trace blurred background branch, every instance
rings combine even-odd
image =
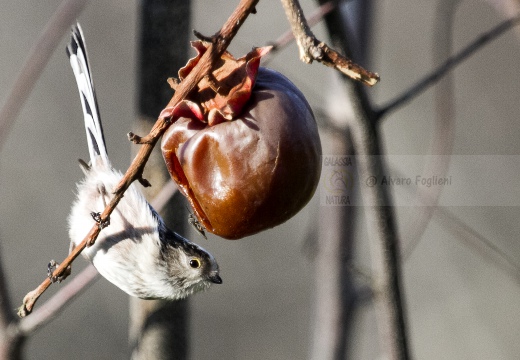
[[[430,151],[430,155],[448,155],[428,157],[423,169],[424,176],[429,177],[436,175],[444,178],[448,172],[450,156],[452,152],[455,135],[455,111],[454,76],[452,71],[445,74],[435,87],[435,118]],[[405,230],[403,256],[406,260],[422,237],[439,201],[443,187],[420,188],[415,195],[415,208],[408,226]],[[440,0],[437,4],[437,11],[434,25],[436,30],[433,34],[433,46],[432,53],[434,66],[440,66],[451,56],[452,50],[454,20],[457,8],[461,1],[456,0]]]
[[[134,133],[146,134],[156,121],[158,115],[171,98],[172,90],[165,80],[175,74],[188,61],[189,39],[191,32],[191,5],[189,1],[179,0],[145,0],[140,2],[138,61],[137,77],[138,118],[134,125]],[[188,359],[189,351],[189,299],[175,301],[155,300],[146,300],[130,297],[130,320],[129,339],[132,350],[132,359],[138,360],[151,359]],[[154,186],[143,191],[148,199],[154,198],[165,185],[172,182],[166,168],[159,148],[155,148],[150,157],[144,175]],[[174,198],[165,197],[171,199],[158,210],[168,226],[180,234],[186,236],[187,213],[182,196],[178,192]]]
[[[377,111],[377,117],[378,121],[389,112],[393,111],[402,106],[421,94],[424,91],[428,89],[443,77],[452,71],[458,65],[465,61],[473,54],[505,32],[517,25],[520,20],[520,14],[513,17],[502,22],[491,30],[485,32],[478,37],[471,43],[455,55],[447,59],[441,64],[431,73],[410,87],[403,93],[399,95],[388,103],[380,107]],[[453,14],[448,15],[442,11],[444,2],[439,5],[439,12],[440,16],[437,17],[438,21],[447,24],[445,17],[448,16],[447,20],[452,21]],[[444,52],[440,52],[441,42],[439,38],[436,42],[436,52],[443,56]],[[448,1],[446,7],[453,7],[455,10],[458,1]],[[450,46],[448,42],[446,46]]]
[[[401,264],[399,250],[399,244],[393,210],[388,204],[391,204],[387,188],[376,186],[372,187],[362,187],[362,193],[369,234],[372,265],[372,286],[382,355],[388,359],[397,360],[410,358],[406,326],[404,299],[402,292]],[[381,155],[384,153],[380,145],[380,136],[374,117],[374,112],[365,90],[357,83],[344,79],[344,85],[347,89],[352,107],[353,115],[347,119],[356,160],[357,168],[360,180],[375,176],[379,178],[385,172]],[[347,28],[348,21],[339,10],[333,11],[324,18],[334,46],[341,49],[348,56],[354,53],[350,39],[351,31],[357,35],[356,49],[363,61],[367,61],[367,54],[363,49],[368,48],[370,39],[369,30],[371,7],[371,2],[364,2],[353,9],[354,13],[349,15],[358,20],[356,30]],[[338,359],[344,358],[344,352],[338,352],[329,358]],[[344,268],[342,277],[347,280],[350,274]],[[345,331],[338,331],[340,335],[345,336]],[[345,254],[339,250],[338,254]]]
[[[11,87],[8,95],[0,111],[0,151],[13,124],[30,94],[37,81],[62,38],[69,31],[71,26],[88,2],[88,0],[64,0],[59,6],[35,42],[20,71],[14,83]]]
[[[12,360],[21,359],[22,349],[22,345],[25,339],[23,335],[18,332],[17,327],[17,321],[13,313],[8,290],[2,265],[0,260],[0,359]]]
[[[323,360],[346,359],[351,354],[349,341],[356,309],[359,305],[359,296],[360,288],[356,283],[351,270],[355,244],[355,219],[358,209],[353,206],[320,206],[318,231],[313,233],[316,237],[313,254],[315,272],[314,305],[312,323],[312,335],[310,351],[310,359]],[[342,18],[346,3],[338,4],[330,11],[324,14],[333,47],[344,50],[343,44],[347,36],[362,39],[361,44],[349,54],[355,61],[367,64],[370,37],[367,25],[371,20],[371,1],[350,1],[348,12],[351,18],[360,20],[349,24],[350,26],[347,30],[347,22]],[[317,114],[318,122],[323,125],[323,120],[331,117],[338,118],[339,125],[335,124],[322,133],[323,154],[343,154],[340,156],[353,156],[355,153],[348,125],[347,112],[344,108],[338,115],[328,110],[321,116]],[[340,96],[330,96],[336,101],[344,107],[346,103]],[[328,2],[317,2],[321,6],[326,6]],[[359,194],[352,194],[352,200]],[[332,86],[331,92],[338,91]]]

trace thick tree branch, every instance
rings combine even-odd
[[[166,108],[173,107],[185,98],[189,93],[201,81],[203,77],[208,75],[244,22],[249,14],[254,11],[258,0],[242,0],[218,33],[213,37],[213,41],[190,74],[180,83],[175,93]],[[132,182],[142,177],[144,167],[156,143],[171,124],[172,117],[162,112],[149,134],[145,137],[147,141],[143,144],[124,176],[114,191],[114,196],[100,216],[100,223],[108,221],[110,215],[117,205]],[[88,244],[94,243],[102,228],[95,224],[85,238],[69,255],[52,274],[53,278],[63,276],[67,268]],[[36,301],[51,284],[51,280],[47,278],[34,290],[28,293],[24,298],[23,303],[18,312],[19,316],[24,317],[30,313]]]
[[[306,20],[298,0],[281,0],[283,6],[290,24],[298,46],[301,60],[306,63],[311,63],[315,60],[320,62],[339,71],[349,77],[370,86],[375,85],[379,80],[379,75],[366,70],[351,60],[343,56],[323,42],[319,41],[312,32]]]
[[[361,190],[367,219],[372,267],[372,286],[381,345],[384,358],[391,360],[405,360],[410,358],[407,335],[404,300],[401,288],[402,281],[399,242],[393,212],[387,187],[381,186],[362,186]],[[380,135],[375,122],[375,114],[365,93],[358,82],[343,81],[352,100],[354,116],[348,118],[348,123],[356,155],[356,163],[360,179],[367,179],[374,176],[379,179],[385,172],[385,165],[382,161],[382,151],[380,143]],[[350,55],[351,51],[343,19],[340,14],[333,13],[326,16],[327,26],[334,42],[339,45],[346,54]]]
[[[362,186],[361,190],[367,216],[372,265],[373,288],[375,295],[375,304],[378,326],[382,343],[382,348],[386,358],[392,360],[405,360],[410,358],[408,344],[405,316],[404,298],[401,291],[402,281],[399,242],[392,207],[387,205],[392,203],[386,186]],[[385,172],[385,166],[382,161],[382,153],[378,131],[365,111],[358,107],[350,124],[353,141],[356,151],[360,179],[368,179],[373,176],[380,179]]]

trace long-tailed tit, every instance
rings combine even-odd
[[[219,267],[213,256],[204,249],[182,237],[166,227],[163,220],[147,202],[135,186],[131,185],[111,215],[109,225],[102,230],[94,245],[83,250],[83,255],[92,262],[102,276],[130,295],[146,299],[160,298],[167,299],[179,299],[198,291],[207,288],[213,283],[220,284]],[[78,185],[78,194],[69,217],[69,232],[72,247],[78,246],[93,226],[97,214],[103,210],[110,199],[115,187],[123,176],[120,172],[113,169],[108,158],[85,44],[81,28],[78,23],[72,30],[71,41],[66,48],[78,87],[82,105],[91,164],[79,161],[86,176]]]

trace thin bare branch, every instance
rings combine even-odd
[[[69,31],[71,26],[88,2],[88,0],[64,0],[57,9],[36,41],[24,63],[14,83],[0,112],[0,151],[7,137],[14,122],[46,65],[64,35]]]
[[[514,278],[516,282],[520,285],[520,264],[499,248],[490,240],[470,226],[445,207],[440,206],[433,207],[434,216],[454,234],[456,239],[460,241],[466,246],[473,250],[500,270]],[[409,243],[403,250],[403,262],[409,257],[413,249],[411,247],[417,245]],[[429,195],[424,193],[417,199],[423,206],[427,206],[433,201],[424,197]],[[391,170],[401,177],[405,177],[405,174],[394,168]],[[404,187],[405,190],[413,191],[410,188]]]
[[[518,14],[520,10],[520,2],[517,0],[484,0],[484,2],[490,5],[504,18],[511,18]],[[516,28],[515,33],[517,38],[520,39],[520,28]]]
[[[300,58],[304,63],[311,63],[315,60],[335,69],[352,79],[359,81],[367,85],[372,86],[376,84],[379,80],[379,75],[366,70],[351,60],[340,54],[323,42],[319,41],[312,32],[308,24],[298,0],[281,0],[294,35],[299,48]]]
[[[448,155],[446,156],[434,156],[425,164],[423,172],[424,176],[430,176],[434,174],[440,177],[444,177],[448,170],[455,136],[455,98],[453,73],[449,73],[435,86],[435,118],[430,155]],[[442,193],[443,187],[423,187],[418,189],[415,198],[416,207],[412,214],[403,238],[406,243],[403,255],[405,261],[419,242],[431,219]],[[451,55],[452,50],[454,19],[460,0],[442,0],[438,2],[435,21],[434,42],[433,51],[434,63],[440,64]],[[427,206],[423,206],[426,198],[429,202]]]
[[[312,27],[320,22],[323,18],[326,15],[336,8],[337,4],[335,1],[329,1],[319,6],[314,12],[312,12],[307,18],[308,27]],[[268,44],[274,47],[271,50],[264,59],[264,65],[270,57],[277,52],[284,48],[295,40],[295,36],[290,28],[273,42]]]
[[[55,318],[60,312],[64,310],[65,306],[72,301],[91,285],[95,280],[99,278],[99,274],[93,265],[90,264],[63,287],[47,301],[29,316],[20,320],[19,327],[21,333],[27,336],[34,332]]]
[[[520,286],[520,265],[505,252],[495,245],[492,241],[481,234],[467,224],[446,208],[437,206],[435,216],[439,218],[444,225],[450,229],[457,239],[476,252],[485,260],[489,262],[500,270],[513,278]]]
[[[58,314],[64,310],[66,306],[91,285],[95,281],[100,277],[94,265],[90,264],[73,278],[66,285],[62,287],[40,307],[31,314],[31,316],[21,319],[18,325],[20,335],[28,336],[35,331],[44,326],[54,319]],[[158,212],[162,211],[168,202],[178,190],[177,186],[173,181],[169,181],[165,185],[158,193],[151,202],[152,207]],[[9,311],[12,309],[9,306]]]
[[[192,71],[178,86],[175,93],[166,108],[172,108],[185,98],[189,93],[213,68],[215,63],[227,48],[235,35],[250,13],[254,11],[258,0],[242,0],[218,33],[213,37],[213,41]],[[100,216],[100,224],[105,223],[117,205],[132,182],[142,177],[143,171],[147,161],[156,143],[170,125],[173,117],[162,112],[147,137],[143,137],[144,142],[129,168],[114,191],[114,196]],[[64,274],[67,268],[88,244],[94,243],[102,228],[95,224],[84,239],[69,255],[52,274],[53,277],[58,277]],[[36,301],[51,284],[51,280],[47,277],[36,289],[28,293],[23,299],[23,303],[18,312],[21,317],[28,315],[31,311]]]
[[[520,14],[501,23],[492,29],[482,34],[474,41],[458,53],[447,60],[431,73],[406,90],[405,92],[381,107],[377,112],[377,120],[381,120],[384,116],[409,102],[419,95],[468,58],[483,47],[510,29],[517,25],[520,20]]]
[[[503,251],[490,240],[470,226],[445,207],[438,206],[434,208],[434,219],[437,218],[440,223],[449,229],[454,235],[456,240],[461,241],[464,245],[478,253],[484,259],[506,274],[514,278],[516,282],[520,285],[520,264]],[[423,199],[425,207],[431,201]],[[412,249],[405,249],[404,254],[409,254]]]

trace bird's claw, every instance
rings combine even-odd
[[[65,274],[61,276],[54,276],[53,274],[56,269],[59,265],[55,260],[50,260],[47,267],[47,275],[50,280],[52,283],[56,283],[56,282],[60,283],[70,274]]]
[[[97,223],[101,230],[102,229],[110,225],[110,221],[109,218],[108,218],[104,220],[101,219],[101,213],[99,212],[91,212],[90,214],[96,223]]]

